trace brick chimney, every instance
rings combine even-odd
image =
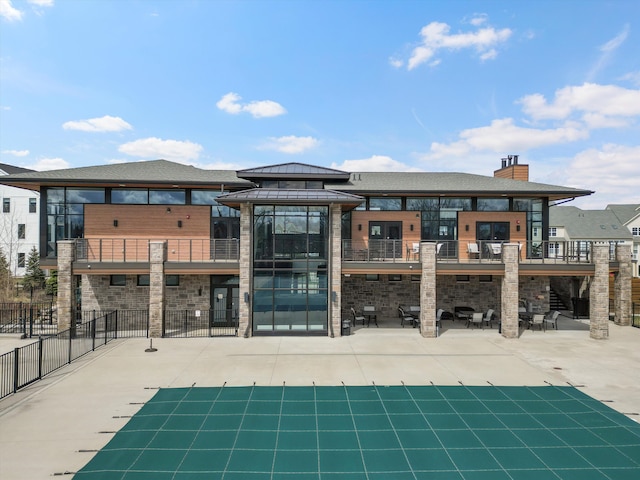
[[[529,181],[529,165],[518,164],[518,155],[508,155],[508,157],[501,159],[502,165],[500,169],[494,171],[494,177],[512,179],[524,181]]]

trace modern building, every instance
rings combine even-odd
[[[587,190],[529,182],[529,168],[514,157],[506,158],[492,176],[457,173],[404,172],[348,172],[294,162],[235,171],[206,170],[162,160],[17,174],[0,179],[4,184],[40,192],[40,239],[41,267],[58,270],[58,328],[70,327],[75,310],[145,310],[148,314],[151,336],[170,335],[173,312],[182,312],[185,325],[208,316],[210,322],[237,324],[238,336],[275,335],[342,335],[343,320],[356,316],[400,325],[398,306],[413,305],[422,337],[437,337],[437,310],[456,312],[467,306],[479,312],[494,309],[504,337],[517,337],[520,304],[541,312],[549,310],[550,277],[590,277],[591,336],[607,338],[609,313],[609,274],[616,275],[616,322],[629,324],[630,246],[621,244],[612,252],[607,245],[588,241],[578,253],[571,245],[549,247],[550,206],[593,193]]]
[[[606,208],[614,213],[620,222],[629,230],[633,237],[632,258],[634,262],[633,275],[635,277],[640,277],[640,204],[609,204]]]
[[[40,223],[39,210],[39,194],[35,191],[0,184],[0,194],[2,205],[0,212],[0,247],[10,265],[10,271],[15,278],[24,276],[26,264],[29,254],[34,247],[39,248],[39,227]],[[33,170],[22,168],[0,163],[0,176],[33,172]]]

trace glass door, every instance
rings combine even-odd
[[[210,313],[211,317],[211,326],[234,326],[238,323],[239,314],[238,310],[239,306],[239,296],[238,277],[226,277],[226,282],[224,277],[212,276]]]
[[[476,238],[480,243],[483,256],[487,258],[493,258],[501,254],[502,245],[510,240],[510,222],[477,222],[476,227]]]
[[[369,257],[374,259],[377,258],[401,258],[403,253],[402,248],[402,222],[394,221],[369,221]]]

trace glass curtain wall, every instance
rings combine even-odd
[[[326,332],[328,323],[328,207],[304,206],[255,206],[253,236],[253,330],[255,334],[284,333]]]
[[[46,192],[47,212],[47,234],[46,257],[57,257],[57,241],[67,239],[82,238],[84,234],[84,204],[105,204],[105,188],[48,188]]]
[[[549,237],[545,238],[543,212],[544,206],[543,199],[539,198],[513,198],[513,211],[526,212],[527,216],[527,249],[526,253],[527,258],[537,258],[543,255],[544,240]]]

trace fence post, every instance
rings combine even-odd
[[[42,379],[43,359],[43,339],[40,335],[38,342],[38,379]]]
[[[114,335],[114,339],[117,339],[118,337],[118,310],[115,310],[115,316]]]
[[[71,363],[72,355],[72,331],[73,330],[69,329],[69,338],[68,357],[68,361],[69,365]]]
[[[96,330],[96,323],[95,316],[94,314],[94,319],[90,321],[89,325],[92,339],[92,351],[96,350],[95,349]]]
[[[14,365],[13,380],[14,384],[13,393],[16,393],[18,388],[19,374],[19,349],[17,346],[14,350]]]
[[[30,303],[29,312],[29,338],[32,338],[33,336],[33,307]]]
[[[188,329],[187,331],[188,323],[188,310],[185,310],[184,313],[184,336],[185,338],[188,337],[188,333],[187,335]]]

